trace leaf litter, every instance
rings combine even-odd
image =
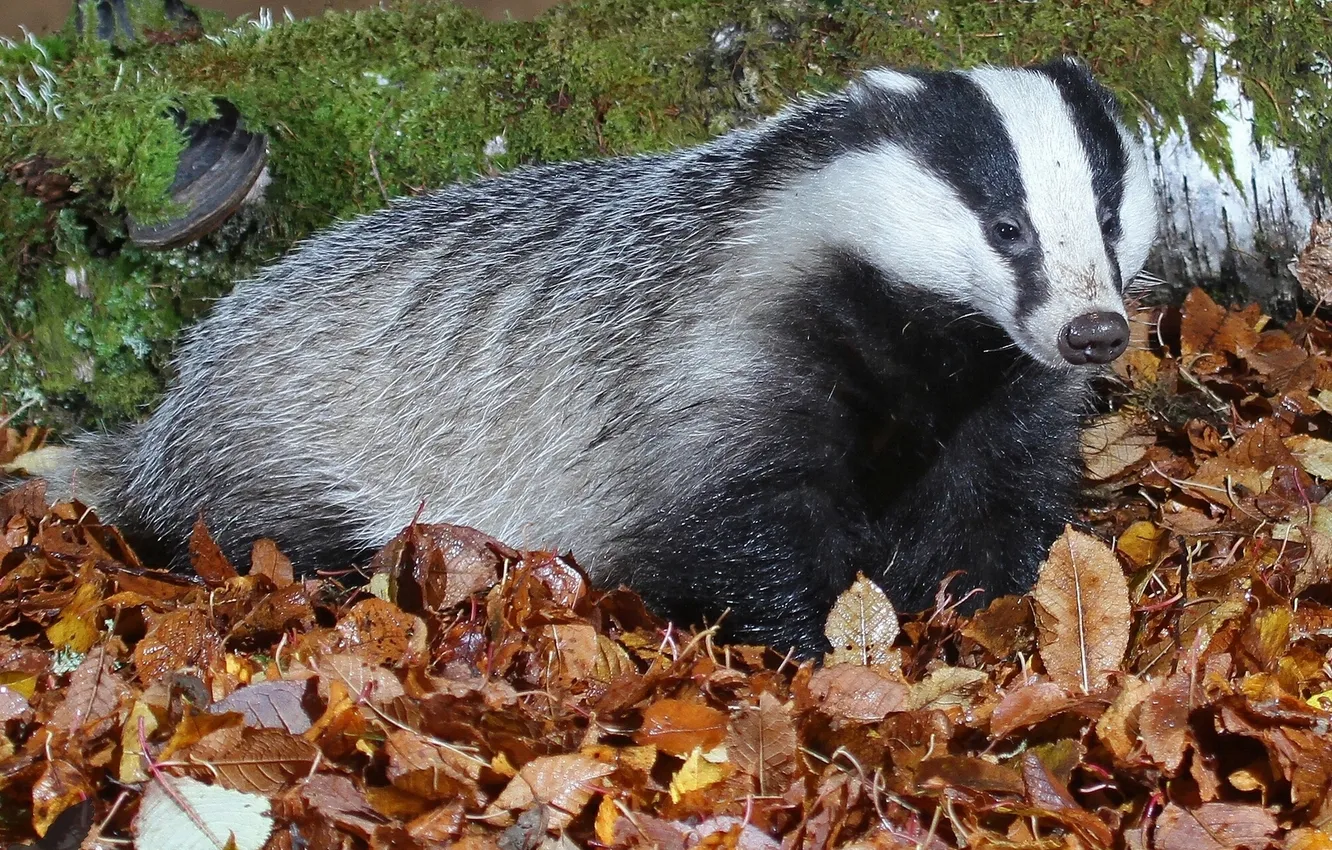
[[[632,592],[594,590],[568,554],[516,550],[473,529],[413,524],[371,560],[369,582],[298,578],[277,545],[259,540],[242,576],[198,523],[191,547],[193,575],[156,572],[81,504],[48,505],[37,481],[0,498],[0,843],[26,847],[377,848],[811,848],[1269,848],[1329,850],[1332,832],[1332,324],[1302,314],[1279,328],[1255,308],[1228,309],[1195,291],[1181,307],[1140,311],[1131,352],[1115,364],[1101,411],[1086,428],[1087,499],[1078,521],[1054,542],[1035,590],[968,615],[944,582],[931,610],[902,615],[862,576],[827,618],[832,653],[815,665],[760,647],[730,646],[655,619]],[[41,446],[44,433],[3,431],[0,464]],[[1310,289],[1323,257],[1301,258]]]

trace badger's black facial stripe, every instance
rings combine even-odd
[[[1127,166],[1127,155],[1115,121],[1118,110],[1111,95],[1091,77],[1086,67],[1074,62],[1059,60],[1031,69],[1046,75],[1054,82],[1068,106],[1071,119],[1087,156],[1098,205],[1098,212],[1109,225],[1105,230],[1107,242],[1113,244],[1120,236],[1119,212],[1123,197],[1123,181]]]
[[[1019,282],[1017,316],[1027,315],[1047,299],[1049,283],[1044,276],[1042,248],[1027,211],[1027,200],[1016,152],[1003,119],[980,86],[961,73],[949,72],[925,75],[926,89],[910,103],[910,118],[894,127],[896,139],[913,153],[925,165],[958,190],[965,204],[977,213],[989,244],[1012,268]],[[1017,228],[1016,236],[1009,228]]]

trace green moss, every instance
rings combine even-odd
[[[31,418],[64,424],[137,417],[152,404],[167,373],[173,337],[215,296],[318,227],[383,206],[387,198],[532,162],[629,153],[694,143],[766,113],[800,93],[830,90],[862,67],[885,63],[937,67],[983,62],[1027,63],[1067,51],[1084,55],[1131,109],[1161,130],[1183,128],[1217,167],[1227,167],[1211,79],[1192,80],[1193,49],[1226,49],[1255,100],[1260,133],[1296,144],[1311,182],[1325,184],[1332,167],[1327,120],[1332,103],[1319,69],[1332,38],[1326,12],[1317,5],[1268,0],[1237,7],[1214,0],[1111,0],[1081,4],[905,1],[891,4],[805,0],[585,0],[556,8],[535,22],[491,22],[440,0],[405,0],[389,11],[332,14],[266,30],[205,15],[206,38],[191,42],[102,44],[72,27],[41,42],[0,50],[0,78],[35,89],[33,62],[54,72],[53,106],[25,102],[0,129],[0,162],[7,167],[40,153],[72,179],[74,192],[52,212],[8,183],[0,186],[0,311],[8,336],[0,345],[0,393],[11,410],[29,401]],[[206,117],[216,96],[228,98],[270,141],[271,184],[265,204],[248,208],[213,235],[185,249],[148,253],[125,242],[123,214],[149,219],[171,212],[165,198],[182,142],[168,109]],[[130,0],[140,29],[170,32],[156,2]],[[485,143],[499,136],[506,151],[488,159]]]

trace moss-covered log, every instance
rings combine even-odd
[[[644,151],[695,142],[752,119],[796,95],[835,88],[857,69],[882,63],[936,67],[983,62],[1026,63],[1064,52],[1078,52],[1159,133],[1180,129],[1216,168],[1226,169],[1225,126],[1217,115],[1213,80],[1193,74],[1197,49],[1223,49],[1253,100],[1258,134],[1299,150],[1307,183],[1316,190],[1332,171],[1327,45],[1332,38],[1327,9],[1281,0],[1234,5],[1204,0],[1100,0],[1090,3],[897,2],[890,4],[804,0],[588,0],[557,8],[534,22],[491,22],[444,2],[402,2],[389,11],[336,14],[298,22],[230,22],[205,16],[202,36],[177,32],[146,0],[132,0],[141,36],[135,42],[107,45],[70,25],[62,33],[0,50],[5,112],[0,160],[14,179],[0,183],[0,393],[9,412],[56,425],[107,423],[138,416],[153,404],[166,373],[175,334],[213,298],[300,238],[335,219],[372,211],[396,196],[526,163]],[[166,196],[183,143],[170,109],[207,117],[217,96],[228,99],[270,140],[270,183],[263,202],[246,206],[219,231],[185,248],[156,252],[136,248],[124,235],[127,213],[145,221],[172,213]]]

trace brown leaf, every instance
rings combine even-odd
[[[1259,337],[1252,318],[1244,314],[1230,312],[1218,305],[1200,289],[1195,288],[1188,295],[1182,308],[1181,337],[1181,349],[1185,366],[1205,374],[1219,370],[1225,362],[1215,355],[1231,354],[1243,357],[1258,343]],[[1199,360],[1204,357],[1210,358],[1205,367]]]
[[[911,711],[926,709],[946,709],[950,707],[969,709],[978,691],[990,678],[985,672],[970,668],[943,666],[933,670],[923,679],[913,685],[907,700],[907,708]]]
[[[980,611],[961,627],[961,634],[980,645],[995,658],[1002,659],[1011,657],[1020,651],[1028,651],[1034,643],[1034,622],[1031,602],[1026,597],[1004,596],[993,600],[988,607]]]
[[[1190,810],[1173,803],[1168,804],[1158,817],[1154,834],[1155,846],[1163,850],[1233,850],[1238,847],[1256,850],[1273,846],[1278,824],[1276,817],[1258,805],[1226,803],[1206,803]]]
[[[402,683],[391,671],[372,665],[358,655],[340,654],[321,657],[317,665],[320,673],[319,691],[322,698],[328,701],[330,683],[336,682],[344,686],[355,701],[365,701],[381,705],[405,694]]]
[[[1039,652],[1051,679],[1068,689],[1088,693],[1106,686],[1110,672],[1118,669],[1128,646],[1131,610],[1126,579],[1118,561],[1109,547],[1097,539],[1068,527],[1052,547],[1034,590]]]
[[[413,523],[374,557],[372,568],[377,572],[388,571],[393,581],[394,599],[405,611],[414,612],[451,608],[471,595],[485,590],[495,584],[506,556],[516,554],[494,538],[472,528],[444,524],[426,525]]]
[[[540,757],[525,765],[487,809],[488,822],[505,826],[512,825],[511,811],[527,810],[537,803],[547,807],[548,829],[558,831],[565,828],[599,789],[594,781],[613,772],[615,767],[579,753]]]
[[[221,636],[213,629],[211,620],[204,609],[186,609],[165,614],[153,620],[145,637],[136,645],[134,655],[139,680],[145,685],[168,678],[176,672],[188,666],[211,667],[222,655]]]
[[[71,675],[69,683],[63,694],[63,699],[52,715],[50,725],[55,728],[72,731],[115,714],[122,702],[128,701],[134,693],[114,670],[114,659],[101,652],[95,651],[85,658]]]
[[[1153,692],[1152,686],[1138,678],[1130,676],[1125,678],[1123,688],[1097,722],[1096,731],[1101,741],[1120,763],[1129,764],[1138,742],[1140,717],[1143,704]]]
[[[259,538],[252,545],[250,576],[267,576],[277,588],[283,588],[295,582],[292,562],[278,548],[275,542],[267,538]]]
[[[1015,797],[1023,794],[1025,788],[1021,775],[1010,767],[972,756],[940,756],[921,761],[916,776],[916,786],[923,790],[941,790],[947,788],[964,788],[989,794]]]
[[[697,747],[710,751],[721,744],[726,734],[727,715],[698,701],[664,699],[653,703],[645,710],[642,724],[633,737],[638,745],[650,745],[670,754],[684,756]]]
[[[187,751],[191,757],[210,766],[221,785],[242,792],[272,796],[308,775],[320,756],[318,749],[305,740],[278,729],[242,728],[232,735],[208,736]]]
[[[1001,738],[1020,728],[1037,724],[1082,703],[1086,697],[1069,693],[1063,686],[1051,681],[1042,681],[1024,685],[1006,692],[995,707],[990,719],[990,732],[996,739]]]
[[[367,838],[373,835],[375,829],[384,819],[369,805],[363,792],[347,777],[338,775],[317,774],[301,785],[300,796],[317,814],[349,832]]]
[[[201,513],[195,521],[189,540],[189,551],[191,564],[196,573],[209,585],[214,587],[223,585],[230,579],[237,578],[239,574],[213,539]]]
[[[886,594],[861,573],[850,588],[841,594],[829,614],[825,626],[825,634],[833,648],[827,659],[828,664],[857,664],[863,666],[890,663],[895,654],[892,647],[900,632],[897,614]]]
[[[796,731],[790,709],[767,692],[762,692],[757,707],[751,707],[733,721],[728,739],[728,751],[731,761],[742,771],[755,778],[759,795],[779,795],[785,792],[795,773]]]
[[[336,628],[345,638],[345,648],[356,653],[371,664],[397,667],[405,664],[415,655],[425,652],[426,626],[419,617],[406,613],[392,603],[370,596],[358,602],[339,621]]]
[[[1169,776],[1174,776],[1182,763],[1192,738],[1188,723],[1188,717],[1192,707],[1191,697],[1192,693],[1191,682],[1187,671],[1180,671],[1168,678],[1154,683],[1155,689],[1142,705],[1139,722],[1139,729],[1147,755]]]
[[[1156,437],[1149,420],[1142,416],[1122,411],[1099,417],[1088,424],[1082,433],[1081,443],[1086,475],[1092,481],[1104,481],[1120,475],[1145,457],[1149,448],[1155,445]]]
[[[394,786],[428,800],[439,801],[458,800],[470,806],[478,805],[483,796],[477,785],[483,771],[487,764],[485,760],[454,746],[441,746],[426,740],[423,736],[406,730],[395,730],[390,733],[385,746],[385,753],[389,762],[387,777]]]
[[[807,686],[820,711],[830,716],[864,722],[875,722],[883,719],[890,713],[906,710],[911,689],[905,683],[891,679],[872,668],[844,664],[815,670]]]

